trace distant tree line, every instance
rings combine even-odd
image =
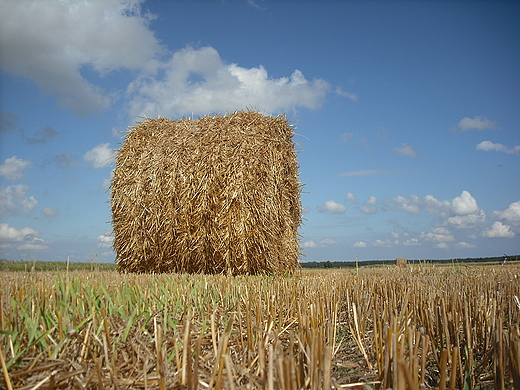
[[[441,264],[464,263],[506,263],[509,261],[517,261],[520,255],[503,255],[505,256],[493,257],[463,258],[451,259],[407,259],[408,264]],[[326,269],[335,268],[356,268],[356,261],[323,261],[321,262],[302,262],[301,265],[304,268],[322,268]],[[358,267],[380,265],[395,265],[395,259],[390,260],[368,260],[358,261]]]

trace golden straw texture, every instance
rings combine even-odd
[[[193,273],[268,274],[285,273],[298,267],[300,251],[297,232],[301,222],[301,187],[298,177],[298,166],[293,140],[294,131],[284,116],[272,117],[252,111],[242,111],[223,116],[208,116],[197,119],[182,119],[175,121],[164,119],[148,119],[130,130],[117,156],[111,190],[111,204],[114,234],[114,245],[120,270],[131,272],[188,272]]]

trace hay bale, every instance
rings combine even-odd
[[[116,261],[120,270],[131,272],[186,272],[195,273],[268,274],[283,273],[299,267],[300,250],[297,231],[301,222],[300,186],[297,160],[292,139],[294,131],[284,116],[272,117],[251,111],[234,113],[226,116],[208,116],[193,120],[148,119],[130,130],[118,153],[111,188],[111,203]]]
[[[405,258],[396,258],[396,266],[401,267],[406,267],[407,265],[407,259]]]

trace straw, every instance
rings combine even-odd
[[[298,178],[298,166],[293,139],[294,131],[284,116],[271,117],[252,111],[241,111],[224,116],[208,116],[197,119],[168,120],[163,118],[146,120],[130,130],[118,152],[111,188],[111,203],[116,261],[121,271],[134,272],[171,272],[249,274],[276,274],[290,272],[299,266],[300,249],[297,232],[301,222],[301,185]]]

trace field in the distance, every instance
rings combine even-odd
[[[505,265],[456,265],[446,266],[416,265],[400,268],[393,266],[340,270],[301,270],[289,277],[163,274],[159,275],[134,275],[102,270],[0,272],[0,358],[2,366],[0,389],[202,389],[211,388],[242,389],[350,389],[388,388],[399,389],[520,389],[520,264],[509,263]]]

